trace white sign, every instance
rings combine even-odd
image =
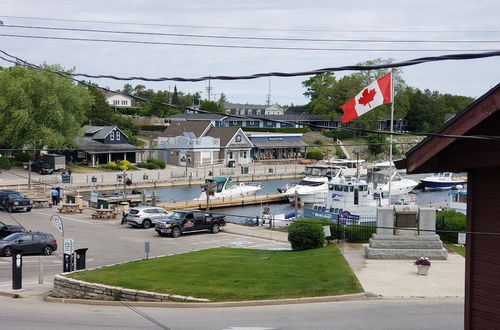
[[[74,250],[74,239],[69,238],[65,238],[64,240],[63,251],[64,254],[73,254]]]
[[[90,201],[93,203],[97,203],[98,201],[98,190],[96,189],[92,189],[91,192],[91,196]]]
[[[323,226],[324,236],[325,237],[331,237],[331,233],[330,226]]]
[[[466,243],[466,233],[458,233],[458,244],[465,245]]]
[[[53,215],[50,220],[52,224],[56,227],[61,234],[62,235],[64,236],[63,224],[62,219],[57,215]]]

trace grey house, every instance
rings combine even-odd
[[[138,148],[127,143],[129,138],[116,126],[89,126],[87,125],[83,127],[84,132],[84,136],[75,139],[76,151],[70,151],[66,156],[68,161],[78,163],[85,163],[94,167],[100,165],[105,164],[111,161],[118,162],[121,160],[127,160],[133,164],[141,160],[141,154]]]

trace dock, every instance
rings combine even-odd
[[[238,206],[254,205],[259,204],[277,203],[284,202],[288,200],[284,194],[279,193],[277,194],[273,194],[249,196],[244,197],[224,198],[210,199],[209,206],[211,209]],[[206,200],[192,200],[190,201],[169,202],[161,203],[157,204],[163,207],[169,211],[173,211],[189,209],[206,209]]]

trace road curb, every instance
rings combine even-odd
[[[375,297],[371,294],[366,292],[360,293],[336,296],[314,297],[281,299],[265,300],[245,301],[223,302],[211,302],[199,303],[177,302],[145,302],[123,301],[93,300],[66,298],[59,298],[47,296],[44,300],[47,302],[56,303],[91,305],[110,306],[115,306],[130,305],[136,307],[154,307],[177,308],[205,308],[228,307],[242,307],[257,306],[280,305],[329,302],[344,301],[377,300],[381,297]]]

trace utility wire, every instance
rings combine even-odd
[[[134,35],[161,36],[197,38],[225,39],[248,40],[282,41],[294,41],[317,42],[344,42],[367,43],[500,43],[500,40],[458,40],[446,39],[438,40],[424,39],[420,40],[410,39],[347,39],[343,38],[335,39],[313,38],[292,38],[241,36],[230,36],[218,35],[196,34],[169,33],[151,32],[125,31],[78,28],[54,27],[19,25],[5,25],[0,25],[1,28],[16,28],[42,30],[61,31],[84,32],[117,34]]]
[[[152,45],[177,46],[198,47],[220,48],[243,49],[279,50],[317,51],[345,51],[368,52],[431,52],[444,51],[467,52],[473,49],[433,49],[411,48],[402,49],[386,48],[326,48],[304,47],[259,46],[241,45],[227,45],[217,44],[195,43],[156,42],[152,41],[126,40],[109,39],[87,38],[65,37],[47,36],[18,34],[0,34],[0,37],[25,38],[34,39],[54,40],[77,41],[103,42],[108,43],[122,43],[129,44]],[[485,52],[494,51],[497,49],[482,49],[478,51]]]
[[[264,116],[246,116],[230,114],[225,114],[225,116],[235,118],[255,120],[265,120],[280,123],[305,126],[317,130],[336,130],[379,134],[388,135],[413,136],[447,138],[463,140],[481,140],[500,141],[500,136],[470,135],[456,135],[432,133],[400,132],[392,132],[359,128],[341,127],[335,127],[313,124],[270,119]],[[0,58],[10,63],[24,65],[31,68],[59,75],[63,77],[74,81],[83,85],[96,88],[106,91],[123,95],[143,101],[171,107],[184,110],[189,110],[198,113],[213,114],[213,112],[197,109],[185,106],[175,105],[163,102],[115,91],[89,83],[85,81],[76,79],[72,76],[77,76],[83,74],[73,74],[65,72],[51,70],[25,61],[2,50],[0,52],[15,60],[12,60],[0,55]],[[424,58],[397,63],[396,66],[405,66],[423,63],[430,61],[435,61],[447,59],[458,59],[462,60],[496,56],[500,56],[500,50],[499,52],[471,54],[455,54],[428,58]],[[340,67],[346,70],[357,70],[353,67],[363,68],[363,70],[370,70],[384,68],[389,68],[395,66],[390,64],[380,64],[382,65]],[[324,72],[333,71],[333,68],[320,70],[329,70]],[[232,77],[232,80],[245,78]],[[272,75],[277,73],[268,73]]]
[[[293,28],[274,28],[252,27],[219,26],[201,25],[172,24],[150,23],[115,21],[89,20],[64,19],[58,18],[38,17],[16,16],[0,15],[0,17],[7,18],[30,20],[55,21],[60,22],[87,23],[107,24],[118,25],[146,26],[163,27],[185,28],[206,29],[246,30],[257,31],[280,31],[303,32],[325,32],[348,33],[369,33],[373,34],[384,33],[393,33],[397,32],[402,33],[498,33],[500,30],[461,30],[455,29],[451,30],[429,29],[409,30],[411,29],[382,29],[377,27],[376,29],[333,29],[305,28],[301,29]]]
[[[385,64],[367,65],[352,65],[335,67],[331,67],[299,72],[274,72],[258,73],[249,75],[235,76],[227,76],[223,75],[196,77],[192,78],[180,77],[168,77],[152,78],[136,76],[128,77],[120,77],[112,75],[93,75],[82,73],[63,73],[67,75],[99,79],[103,78],[124,81],[136,80],[156,82],[163,81],[196,82],[211,80],[247,80],[265,77],[292,77],[313,75],[330,72],[355,71],[366,71],[382,69],[387,69],[404,67],[427,63],[443,61],[467,60],[494,57],[500,56],[500,50],[495,50],[497,51],[478,53],[454,54],[417,58],[404,61]],[[9,54],[4,51],[0,50],[1,53],[16,60],[33,66],[34,65]]]

